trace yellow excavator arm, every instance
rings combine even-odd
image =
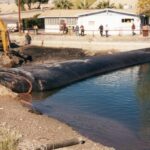
[[[0,20],[0,38],[2,42],[3,50],[5,55],[7,55],[7,54],[9,50],[9,37],[6,24],[4,22],[1,18]]]

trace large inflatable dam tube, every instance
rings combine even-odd
[[[104,74],[104,73],[123,68],[131,66],[150,62],[150,49],[143,49],[145,50],[140,50],[128,52],[124,52],[116,54],[105,56],[93,57],[85,59],[80,60],[76,60],[66,61],[62,63],[48,64],[37,65],[31,66],[27,66],[16,68],[9,68],[11,69],[1,68],[0,71],[0,84],[1,84],[11,89],[16,92],[20,93],[24,92],[39,91],[51,90],[53,89],[62,87],[72,83],[76,81],[82,80],[90,77],[96,75]]]

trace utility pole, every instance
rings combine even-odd
[[[18,28],[20,35],[21,33],[21,2],[22,1],[18,0]]]

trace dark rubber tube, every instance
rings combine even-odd
[[[1,84],[11,89],[16,92],[21,93],[25,92],[38,91],[52,90],[53,89],[62,87],[72,83],[76,81],[82,80],[88,78],[92,76],[99,75],[112,71],[132,66],[146,63],[150,62],[150,48],[147,49],[137,50],[136,51],[124,52],[111,55],[95,57],[92,57],[80,60],[73,60],[62,62],[64,63],[46,64],[38,65],[7,69],[1,68],[0,71],[0,84]]]

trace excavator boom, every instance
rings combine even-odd
[[[5,55],[7,55],[7,54],[9,50],[8,47],[9,49],[9,39],[8,34],[7,27],[3,20],[1,18],[0,21],[0,38],[2,42],[3,50]]]

